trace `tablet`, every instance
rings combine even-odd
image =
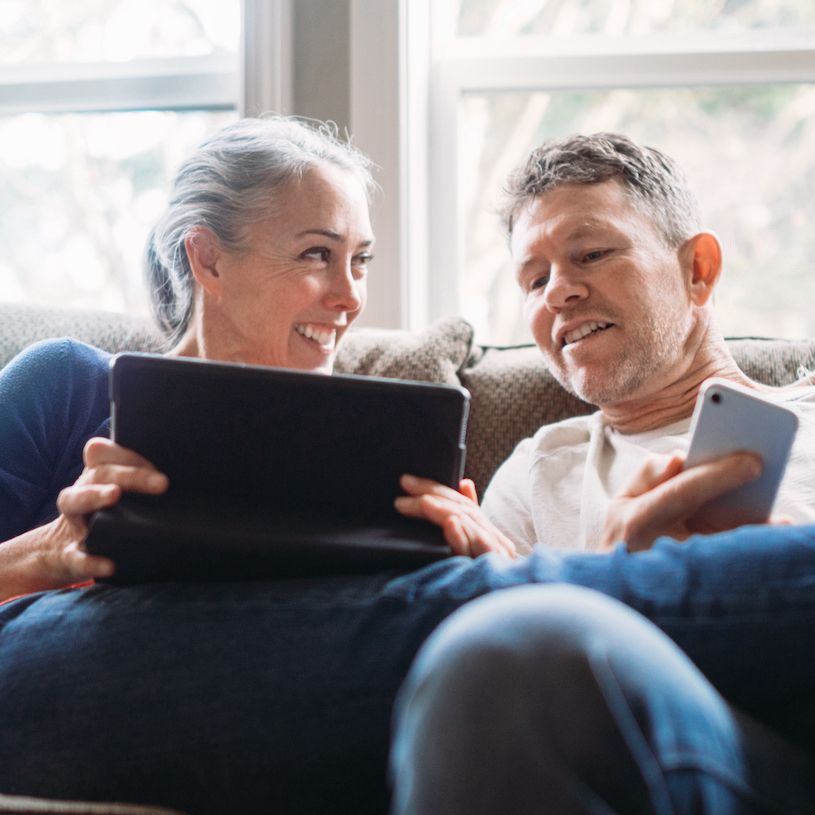
[[[93,515],[86,544],[90,552],[111,557],[117,565],[114,583],[135,583],[156,580],[224,580],[411,569],[450,555],[439,530],[429,522],[401,517],[393,508],[394,497],[402,493],[397,480],[407,472],[456,487],[463,474],[469,393],[459,387],[341,374],[332,375],[212,361],[127,353],[111,358],[110,392],[113,440],[143,455],[169,477],[170,486],[164,497],[125,495],[117,505]]]

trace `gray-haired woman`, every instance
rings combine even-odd
[[[146,274],[153,313],[168,339],[168,354],[269,365],[331,373],[337,343],[366,304],[366,268],[373,242],[367,203],[373,186],[368,160],[354,148],[338,140],[326,126],[314,128],[292,118],[276,117],[242,120],[216,133],[179,169],[166,212],[152,232],[146,255]],[[88,513],[117,502],[123,491],[157,494],[167,489],[167,480],[148,461],[108,440],[107,353],[70,340],[44,342],[24,352],[0,373],[0,542],[0,599],[36,591],[59,588],[112,573],[116,564],[84,552]]]

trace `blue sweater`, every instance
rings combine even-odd
[[[57,517],[56,499],[61,489],[74,483],[83,469],[82,452],[86,441],[93,436],[109,436],[109,420],[108,375],[110,354],[74,340],[64,339],[40,342],[25,350],[0,371],[0,543]]]

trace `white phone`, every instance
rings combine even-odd
[[[702,384],[692,419],[690,431],[691,441],[684,469],[733,452],[746,451],[756,453],[762,459],[763,469],[758,478],[715,499],[704,508],[704,514],[727,527],[765,522],[769,516],[787,463],[798,424],[797,416],[792,410],[768,399],[756,391],[720,378],[710,378]]]

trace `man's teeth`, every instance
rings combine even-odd
[[[567,333],[564,338],[564,345],[567,345],[576,341],[596,331],[607,328],[610,324],[594,322],[589,322]]]
[[[309,326],[295,325],[295,330],[303,336],[316,342],[321,345],[328,345],[333,343],[336,334],[335,330],[330,330],[322,331]]]

